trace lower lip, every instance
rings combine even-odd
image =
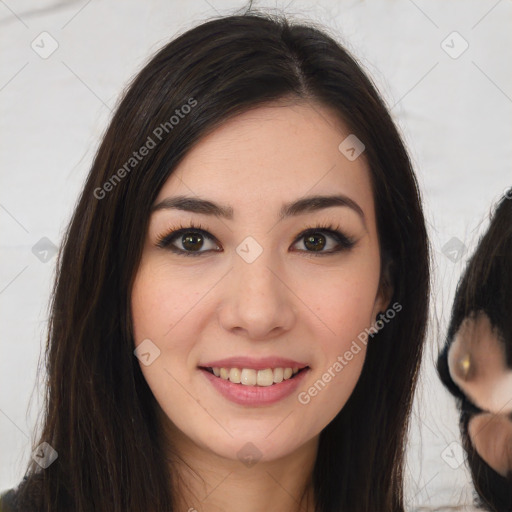
[[[232,383],[231,381],[217,377],[208,371],[203,369],[201,371],[214,387],[219,392],[226,398],[231,401],[240,405],[259,406],[263,406],[273,404],[291,395],[301,383],[310,369],[308,368],[297,373],[295,377],[270,386],[248,386],[241,384]]]

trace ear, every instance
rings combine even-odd
[[[507,416],[500,414],[483,413],[475,416],[469,421],[468,428],[468,432],[472,443],[480,457],[493,469],[504,478],[512,471],[512,422]]]
[[[393,262],[389,257],[385,257],[385,262],[381,271],[380,282],[372,314],[372,319],[378,320],[377,316],[379,312],[383,312],[387,310],[390,304],[394,291],[394,286],[392,276],[392,270],[394,266]]]

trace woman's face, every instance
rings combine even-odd
[[[289,454],[314,439],[345,405],[359,378],[366,352],[364,331],[374,324],[377,312],[388,307],[379,290],[380,260],[370,176],[363,154],[356,159],[348,141],[338,147],[351,133],[325,108],[303,104],[291,106],[263,106],[232,119],[201,140],[186,156],[161,188],[151,216],[143,254],[131,294],[135,344],[144,376],[175,435],[200,448],[231,459],[246,457],[270,460]],[[338,203],[306,202],[312,196],[340,196]],[[173,203],[178,196],[190,197],[190,202]],[[189,229],[171,237],[181,227]],[[333,231],[341,232],[339,241]]]

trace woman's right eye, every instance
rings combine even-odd
[[[168,249],[177,254],[187,256],[197,256],[213,250],[218,252],[218,249],[216,249],[198,250],[204,248],[205,241],[209,241],[213,242],[214,238],[205,231],[199,227],[190,226],[187,228],[181,228],[176,230],[172,230],[167,234],[158,238],[157,246],[159,247]],[[176,244],[180,244],[183,248],[177,247]],[[214,244],[217,248],[218,248],[218,245]]]

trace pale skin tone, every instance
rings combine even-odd
[[[279,106],[273,104],[247,112],[228,121],[200,141],[187,154],[160,190],[155,204],[177,195],[205,199],[233,209],[232,219],[166,208],[158,209],[151,216],[143,254],[132,292],[132,311],[136,346],[148,337],[162,352],[150,365],[140,367],[161,409],[160,414],[172,448],[192,469],[177,461],[173,467],[181,476],[178,501],[179,509],[210,512],[313,511],[313,496],[310,484],[320,433],[345,405],[360,376],[366,351],[366,345],[306,406],[297,401],[297,393],[309,389],[349,348],[360,333],[375,323],[377,313],[389,307],[389,296],[380,289],[380,257],[370,173],[363,155],[351,162],[337,148],[350,132],[331,112],[318,105],[302,104]],[[278,356],[306,362],[310,369],[298,391],[274,404],[255,407],[230,402],[213,387],[198,366],[205,362],[233,356],[263,357]],[[183,256],[157,245],[159,236],[189,225],[192,221],[212,238],[203,237],[196,250],[200,256]],[[278,219],[282,205],[312,195],[329,196],[344,195],[360,207],[334,206]],[[320,256],[301,234],[308,228],[330,223],[355,242],[352,248],[331,252],[340,245],[328,232],[314,228],[315,242],[321,242]],[[250,235],[264,251],[249,264],[235,250]],[[249,442],[256,446],[262,457],[251,468],[242,463],[236,453]],[[185,252],[193,252],[180,235],[171,244]]]

